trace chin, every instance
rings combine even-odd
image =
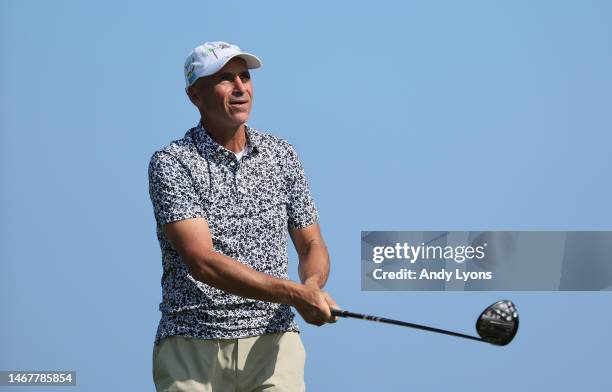
[[[239,125],[243,124],[247,122],[249,118],[249,114],[247,113],[242,113],[232,116],[232,121],[238,125]]]

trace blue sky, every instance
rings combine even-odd
[[[0,239],[0,307],[2,311],[0,369],[74,369],[78,375],[78,391],[153,390],[151,371],[152,344],[159,317],[161,262],[145,173],[152,152],[184,134],[199,119],[183,90],[182,66],[188,51],[205,40],[227,40],[261,57],[264,67],[253,72],[255,105],[249,125],[285,138],[296,146],[310,182],[333,263],[328,290],[342,307],[471,333],[480,310],[499,298],[512,297],[521,312],[521,329],[514,343],[504,349],[443,336],[353,320],[319,328],[301,324],[308,357],[306,381],[310,390],[389,391],[415,389],[499,390],[610,390],[609,355],[610,293],[498,293],[360,292],[360,230],[610,230],[612,222],[610,168],[612,86],[611,3],[603,1],[411,1],[274,3],[234,2],[151,2],[3,1],[0,5],[0,177],[2,181]],[[293,252],[289,265],[295,278],[296,260]]]

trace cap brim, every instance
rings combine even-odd
[[[200,75],[191,83],[186,86],[186,89],[194,84],[199,78],[209,76],[214,74],[218,72],[232,59],[237,57],[245,60],[248,69],[252,69],[261,68],[262,64],[261,60],[257,57],[251,54],[247,53],[241,52],[227,58],[224,62],[218,63],[217,67],[209,69],[209,72]]]
[[[231,58],[238,57],[244,59],[246,62],[248,70],[249,69],[253,69],[260,68],[262,64],[260,60],[260,59],[253,55],[248,53],[242,53],[234,56]]]

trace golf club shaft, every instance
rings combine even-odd
[[[407,327],[433,332],[479,341],[485,341],[478,337],[468,335],[431,327],[397,320],[390,319],[374,316],[361,314],[343,310],[332,309],[332,313],[334,316],[348,318],[354,318],[367,320],[390,324]]]

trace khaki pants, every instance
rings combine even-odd
[[[285,332],[238,339],[205,340],[176,336],[167,337],[154,347],[153,356],[153,377],[157,391],[232,392],[253,392],[257,391],[276,392],[305,392],[304,378],[305,350],[298,333],[294,332]]]

